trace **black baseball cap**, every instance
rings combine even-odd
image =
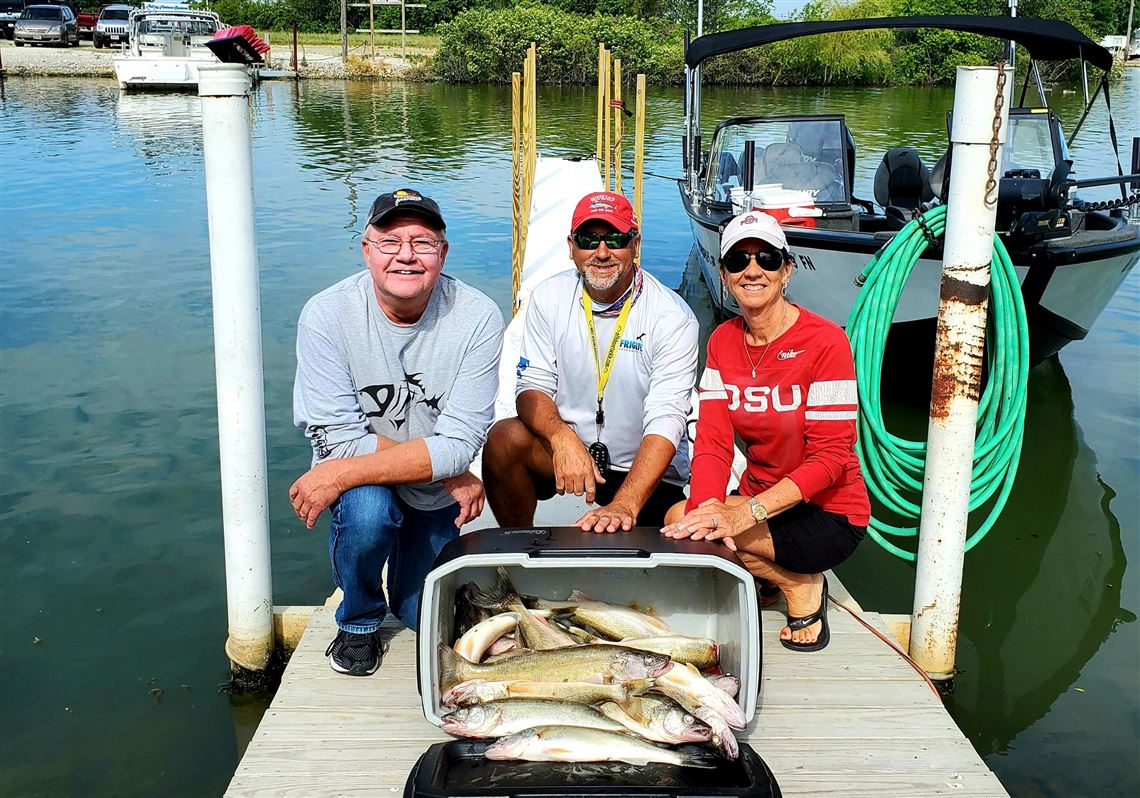
[[[442,231],[447,229],[440,210],[436,202],[413,189],[403,188],[377,197],[370,208],[367,225],[377,225],[386,218],[398,213],[412,213],[423,217],[435,228]]]

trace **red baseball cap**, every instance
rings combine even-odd
[[[639,227],[631,205],[627,199],[620,193],[601,191],[586,195],[578,203],[573,212],[571,229],[572,233],[587,221],[596,220],[608,223],[619,232],[626,233]]]

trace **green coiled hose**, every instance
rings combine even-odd
[[[929,244],[923,225],[939,238],[945,233],[946,208],[943,204],[909,223],[862,269],[863,283],[846,328],[853,349],[859,396],[858,440],[856,447],[870,494],[884,507],[904,520],[915,520],[915,526],[896,526],[873,516],[867,529],[871,537],[890,553],[912,562],[917,555],[887,539],[917,537],[927,443],[903,439],[889,432],[883,421],[880,392],[884,351],[897,304],[913,268]],[[1023,442],[1029,362],[1027,318],[1021,291],[1010,257],[999,237],[994,237],[986,345],[989,373],[979,404],[969,507],[971,513],[994,499],[985,518],[968,537],[964,550],[971,550],[996,523],[1013,486]]]

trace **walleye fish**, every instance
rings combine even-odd
[[[623,733],[571,727],[545,726],[526,730],[499,740],[486,749],[485,756],[493,760],[512,760],[578,762],[620,761],[643,766],[651,762],[706,768],[716,767],[716,762],[711,753],[700,749],[671,750]]]
[[[598,711],[637,734],[652,741],[669,744],[708,742],[712,739],[712,730],[670,700],[654,697],[633,698],[622,706],[609,701],[598,706]]]
[[[440,689],[445,691],[459,683],[474,679],[493,681],[523,680],[528,681],[625,681],[653,678],[671,669],[671,663],[666,656],[612,645],[591,645],[542,651],[526,651],[492,664],[477,664],[466,660],[441,642],[438,647],[440,662]]]
[[[552,618],[569,622],[573,625],[599,634],[612,640],[634,639],[665,636],[673,636],[678,634],[660,619],[628,607],[595,601],[577,603],[560,608],[552,606]]]
[[[625,727],[589,706],[557,700],[507,699],[458,709],[442,718],[441,728],[444,732],[458,736],[474,738],[505,737],[527,729],[542,726],[556,726],[577,727],[619,732],[623,732]]]
[[[553,699],[588,705],[604,702],[623,704],[649,690],[652,683],[650,679],[643,679],[614,684],[602,684],[590,682],[557,682],[523,681],[496,682],[475,680],[461,683],[446,691],[440,699],[444,706],[465,706],[507,699]]]
[[[708,668],[717,664],[719,657],[719,648],[716,640],[678,635],[632,638],[621,640],[620,645],[630,648],[663,654],[678,662],[691,664],[700,669]]]
[[[723,691],[730,697],[735,697],[739,691],[740,683],[740,679],[729,674],[721,675],[705,675],[706,680],[719,689]]]
[[[728,760],[736,760],[739,755],[739,748],[738,743],[733,732],[719,713],[707,707],[698,707],[692,710],[694,716],[708,725],[712,733],[711,742]]]
[[[698,707],[711,709],[722,717],[727,725],[735,729],[744,729],[747,723],[744,713],[738,704],[723,691],[709,683],[692,665],[677,663],[673,663],[665,673],[655,677],[654,690],[667,695],[695,716],[700,717],[697,712]]]
[[[577,641],[564,631],[526,608],[518,592],[504,567],[500,566],[497,570],[497,577],[494,587],[487,591],[480,591],[472,596],[472,601],[483,608],[501,612],[506,611],[515,613],[519,616],[518,629],[525,647],[537,650],[549,650],[577,645]]]
[[[481,661],[486,651],[500,638],[518,625],[519,617],[516,613],[509,612],[493,616],[477,624],[465,633],[454,645],[454,650],[466,659],[475,662]]]

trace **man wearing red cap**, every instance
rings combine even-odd
[[[682,299],[637,265],[639,246],[638,222],[629,203],[620,193],[596,192],[581,198],[575,209],[567,245],[576,269],[555,275],[537,286],[529,298],[516,389],[517,418],[501,420],[491,430],[482,456],[488,501],[501,527],[527,526],[532,523],[538,499],[571,492],[599,505],[577,521],[582,529],[608,533],[638,525],[659,525],[671,503],[680,500],[689,475],[689,454],[685,430],[697,365],[698,322]]]

